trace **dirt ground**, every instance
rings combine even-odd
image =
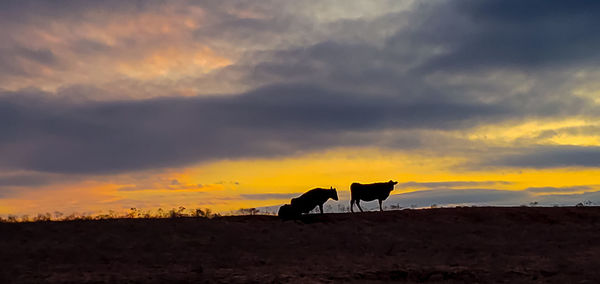
[[[506,282],[583,283],[600,283],[600,207],[558,207],[548,208],[526,207],[504,208],[469,207],[342,214],[310,215],[302,221],[282,221],[273,216],[240,216],[213,218],[133,219],[24,223],[0,223],[0,283],[110,282],[149,283],[182,282],[205,283],[280,283],[284,282],[367,283],[384,281],[470,283]]]

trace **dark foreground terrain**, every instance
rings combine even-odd
[[[243,216],[208,219],[194,218],[160,219],[133,219],[0,224],[0,283],[81,282],[249,282],[264,283],[277,282],[374,282],[390,280],[412,282],[489,282],[600,283],[600,207],[566,208],[468,208],[413,210],[310,216],[302,222],[282,221],[272,216]]]

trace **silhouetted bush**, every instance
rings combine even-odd
[[[176,209],[175,208],[171,209],[168,213],[168,217],[171,218],[176,218],[185,217],[188,215],[183,211],[185,211],[185,207],[181,206]]]
[[[50,213],[47,213],[43,214],[39,214],[33,218],[33,221],[36,222],[51,221],[51,215]]]
[[[210,209],[206,208],[203,210],[198,208],[193,210],[192,211],[190,215],[193,217],[196,217],[209,218],[213,216],[212,212]]]
[[[65,216],[62,212],[56,211],[53,214],[49,213],[38,214],[33,217],[26,215],[19,217],[13,215],[9,215],[6,217],[0,217],[0,222],[8,223],[11,222],[33,222],[56,221],[94,220],[104,220],[130,218],[143,218],[147,219],[168,218],[199,217],[197,218],[211,218],[220,216],[219,214],[215,214],[209,208],[201,209],[191,209],[189,210],[182,206],[171,209],[168,212],[159,207],[156,211],[144,211],[134,207],[131,208],[126,212],[119,214],[112,210],[109,210],[107,214],[101,212],[96,215],[91,215],[86,213],[82,214],[76,212]],[[260,212],[254,208],[250,208],[256,210],[249,213],[253,215]]]
[[[259,213],[260,211],[258,209],[254,208],[240,208],[238,211],[240,215],[255,215]]]

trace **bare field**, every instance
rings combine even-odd
[[[438,283],[488,282],[599,283],[600,276],[600,207],[516,207],[508,208],[486,207],[470,207],[341,214],[309,215],[302,221],[282,221],[273,216],[239,216],[214,218],[130,219],[0,224],[0,283],[120,282],[145,283],[181,282],[264,283],[298,282],[365,282],[394,281]]]

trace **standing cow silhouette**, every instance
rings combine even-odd
[[[388,198],[390,194],[390,192],[394,189],[394,185],[398,183],[399,182],[390,180],[391,181],[376,183],[368,184],[352,183],[350,188],[351,194],[351,200],[350,204],[351,212],[354,212],[353,209],[354,202],[362,213],[363,211],[360,205],[360,200],[367,201],[372,201],[376,199],[380,202],[379,203],[380,211],[383,211],[382,205],[382,201]]]

